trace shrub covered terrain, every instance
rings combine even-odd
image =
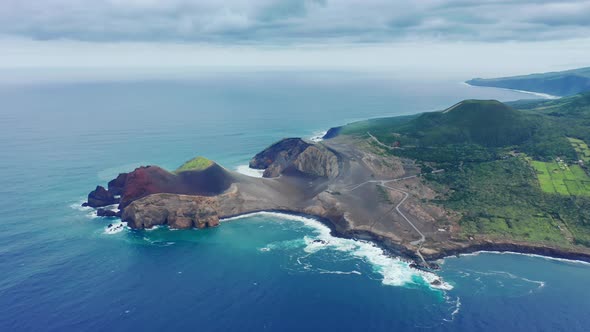
[[[522,101],[505,104],[495,101],[466,100],[442,111],[403,117],[367,120],[340,127],[339,134],[371,139],[387,153],[400,157],[416,160],[425,167],[446,169],[444,173],[430,174],[424,178],[431,186],[446,194],[435,202],[460,213],[461,234],[465,237],[486,235],[491,238],[506,238],[538,243],[548,243],[564,246],[580,244],[590,246],[590,178],[587,167],[590,152],[586,143],[590,141],[590,92],[570,97],[547,101]]]

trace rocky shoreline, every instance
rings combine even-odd
[[[428,204],[426,200],[434,193],[415,176],[421,171],[413,163],[372,153],[370,147],[361,142],[344,140],[337,137],[323,142],[310,142],[297,138],[290,138],[277,142],[255,156],[250,163],[251,167],[264,170],[264,178],[254,178],[230,171],[211,161],[205,168],[170,172],[156,166],[143,166],[129,173],[123,173],[108,183],[107,189],[99,185],[89,194],[86,206],[97,208],[97,215],[107,217],[119,217],[133,229],[145,229],[163,225],[178,229],[216,227],[221,220],[259,212],[273,212],[313,218],[329,227],[333,236],[344,238],[370,241],[394,256],[410,260],[419,265],[426,261],[432,262],[442,258],[481,251],[514,252],[590,262],[590,250],[583,248],[566,249],[555,246],[487,239],[456,240],[454,236],[458,226],[452,223],[448,229],[441,229],[436,220],[452,219],[452,215],[436,206]],[[402,198],[398,190],[388,190],[373,184],[393,178],[405,179],[399,183],[411,194],[402,209],[426,235],[426,242],[418,244],[416,231],[393,208]],[[106,208],[118,203],[118,211]]]

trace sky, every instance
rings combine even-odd
[[[483,75],[510,74],[566,69],[590,65],[590,0],[567,1],[537,0],[249,0],[14,0],[0,0],[0,69],[52,67],[189,67],[232,68],[245,67],[288,68],[292,67],[411,70],[462,73],[470,72]]]

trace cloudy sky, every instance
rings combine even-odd
[[[0,67],[52,66],[149,66],[157,64],[165,66],[254,66],[373,66],[392,67],[423,66],[435,68],[489,67],[491,71],[497,71],[499,59],[508,73],[546,68],[553,70],[585,65],[590,53],[590,0],[559,1],[543,0],[232,0],[0,0]]]

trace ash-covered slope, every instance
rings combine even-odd
[[[158,166],[142,166],[129,173],[122,173],[115,179],[109,182],[107,190],[100,185],[88,195],[88,206],[95,207],[102,207],[118,203],[121,210],[134,201],[152,194],[162,193],[209,196],[219,195],[225,191],[236,181],[233,174],[213,162],[206,166],[199,169],[187,169],[184,165],[175,172],[170,172]]]

